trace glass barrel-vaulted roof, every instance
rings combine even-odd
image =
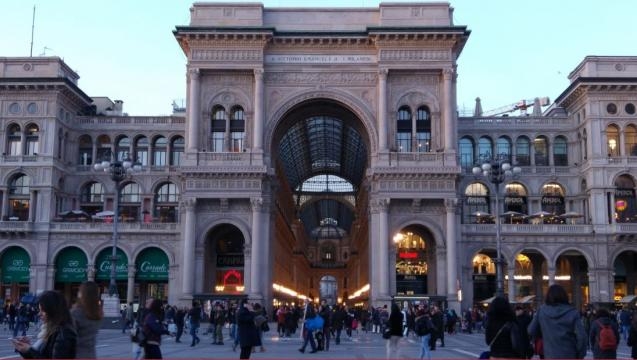
[[[355,197],[365,174],[367,163],[367,147],[360,134],[356,129],[340,119],[332,116],[310,116],[291,125],[280,141],[279,155],[289,186],[294,189],[295,203],[309,237],[326,237],[337,234],[349,233],[354,217]]]

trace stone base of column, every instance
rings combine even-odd
[[[453,309],[458,315],[461,314],[461,303],[458,301],[457,294],[448,294],[447,297],[447,308],[449,309]]]

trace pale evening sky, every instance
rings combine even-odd
[[[30,56],[32,6],[36,6],[33,55],[59,56],[80,75],[79,86],[90,96],[106,96],[124,101],[124,111],[132,115],[170,115],[172,100],[185,98],[186,87],[185,70],[186,60],[172,33],[176,25],[189,25],[189,9],[193,0],[120,0],[102,1],[80,0],[52,0],[18,1],[0,0],[0,57]],[[569,84],[567,76],[587,55],[637,55],[637,28],[635,19],[637,0],[611,0],[603,2],[587,0],[450,0],[454,10],[454,25],[467,25],[471,35],[458,61],[458,105],[460,110],[473,111],[475,97],[481,97],[484,111],[526,99],[547,96],[553,101]],[[264,0],[264,7],[377,7],[380,1],[364,0],[322,0],[316,3],[291,0]]]

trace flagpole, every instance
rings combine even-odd
[[[32,24],[31,42],[30,47],[30,57],[32,57],[33,49],[34,30],[35,12],[36,8],[35,4],[33,7]]]

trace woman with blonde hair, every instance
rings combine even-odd
[[[53,291],[45,291],[39,297],[39,311],[42,324],[36,342],[31,344],[29,338],[25,337],[13,339],[13,343],[16,350],[25,358],[50,359],[71,359],[76,357],[76,353],[77,337],[65,299],[59,292]]]
[[[77,301],[71,310],[71,315],[74,321],[77,335],[77,350],[76,352],[77,358],[86,359],[92,359],[96,358],[96,342],[97,334],[101,326],[103,316],[103,312],[100,301],[99,287],[95,282],[87,281],[80,285]]]

